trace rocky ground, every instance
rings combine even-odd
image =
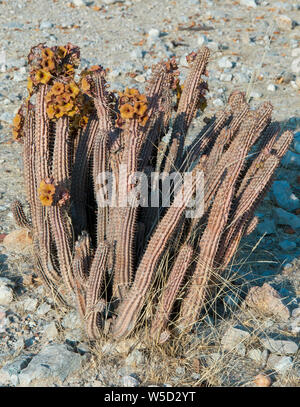
[[[137,386],[156,385],[175,386],[186,385],[201,386],[256,386],[262,384],[274,386],[300,386],[299,336],[300,330],[300,177],[300,6],[294,0],[278,1],[246,0],[232,1],[164,0],[88,1],[0,0],[0,146],[0,248],[0,386]],[[41,41],[49,45],[64,44],[69,41],[81,47],[82,67],[98,63],[110,68],[108,76],[112,89],[118,90],[125,86],[142,88],[150,73],[151,65],[161,59],[175,55],[185,76],[185,55],[204,44],[211,49],[211,61],[209,65],[209,101],[208,114],[223,106],[232,89],[245,90],[253,106],[270,99],[274,107],[273,118],[295,132],[295,139],[276,175],[276,180],[257,214],[261,220],[257,230],[244,241],[233,265],[225,277],[214,309],[199,322],[197,336],[180,338],[163,348],[148,348],[138,337],[119,343],[109,343],[104,339],[95,345],[88,342],[76,312],[59,310],[47,295],[35,274],[26,234],[18,231],[12,237],[13,244],[5,236],[16,229],[9,207],[14,198],[26,202],[22,176],[21,146],[11,141],[11,121],[22,99],[26,95],[27,55],[30,48]],[[194,127],[201,125],[201,117],[194,121]]]

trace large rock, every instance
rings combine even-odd
[[[255,286],[250,289],[245,299],[245,304],[251,308],[255,309],[260,312],[267,316],[272,316],[285,321],[289,319],[290,313],[287,307],[283,304],[280,296],[274,288],[267,283],[266,283],[261,287]]]
[[[295,342],[287,340],[277,340],[270,338],[262,338],[261,341],[262,345],[271,352],[280,355],[286,355],[295,354],[298,350],[298,346]]]
[[[9,305],[13,300],[13,291],[11,287],[12,283],[9,279],[2,277],[0,277],[0,305]]]
[[[280,356],[272,354],[269,358],[268,361],[268,368],[273,369],[276,371],[280,374],[284,374],[293,367],[293,362],[291,357],[285,356]]]
[[[271,191],[273,193],[271,194],[274,200],[277,204],[280,207],[288,211],[293,211],[299,208],[300,208],[300,201],[292,191],[290,186],[288,182],[284,180],[280,181],[274,181]]]
[[[246,351],[246,350],[245,346],[243,342],[250,338],[250,333],[244,330],[240,329],[236,327],[230,327],[225,333],[222,338],[221,343],[223,349],[229,351],[234,351],[243,356],[245,355]]]
[[[79,354],[69,351],[65,344],[52,344],[47,346],[38,354],[34,357],[25,369],[21,371],[19,378],[20,386],[37,386],[50,385],[56,382],[63,383],[69,375],[73,374],[81,368],[82,358]]]
[[[18,357],[11,362],[7,363],[0,371],[0,382],[3,383],[7,382],[11,382],[11,384],[15,385],[19,384],[19,380],[18,376],[22,369],[25,369],[28,365],[31,359],[32,358],[26,355],[23,355]]]
[[[285,210],[281,208],[273,208],[273,213],[275,220],[277,224],[286,225],[288,225],[294,229],[296,229],[300,228],[300,218],[294,214],[290,213]]]
[[[281,162],[281,164],[285,167],[293,169],[299,169],[300,167],[300,154],[290,151],[287,151]]]
[[[29,233],[26,229],[17,229],[19,230],[15,230],[10,233],[4,238],[2,243],[5,247],[7,249],[11,251],[17,252],[28,253],[30,250],[32,246],[32,239]]]
[[[275,234],[276,232],[276,228],[275,223],[273,219],[265,218],[264,220],[257,225],[257,229],[258,233],[263,234],[269,235],[270,234]]]

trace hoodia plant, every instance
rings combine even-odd
[[[105,78],[107,72],[100,66],[93,66],[74,76],[79,63],[79,48],[69,43],[65,46],[46,47],[43,43],[33,47],[28,57],[30,72],[28,82],[29,95],[20,108],[14,120],[13,138],[23,143],[24,172],[29,210],[28,216],[19,201],[13,202],[12,209],[18,224],[29,229],[33,239],[36,269],[49,291],[61,306],[77,306],[89,337],[94,340],[103,332],[116,338],[128,336],[138,329],[148,329],[153,341],[164,342],[177,330],[190,331],[213,292],[216,276],[224,273],[237,249],[242,237],[251,233],[258,223],[254,212],[271,184],[274,172],[292,140],[293,134],[288,131],[282,133],[278,123],[271,123],[272,105],[266,101],[255,110],[250,109],[243,92],[233,92],[228,99],[227,106],[210,118],[189,146],[185,144],[187,133],[194,117],[206,107],[208,48],[204,47],[188,56],[189,72],[182,86],[179,81],[179,73],[175,58],[154,65],[144,95],[132,87],[117,93],[110,90]],[[158,199],[153,203],[155,192]]]

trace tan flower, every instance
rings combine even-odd
[[[60,95],[64,92],[65,88],[64,89],[64,84],[60,83],[61,82],[56,82],[53,86],[51,90],[51,92],[55,95]]]
[[[139,102],[135,102],[134,107],[134,112],[138,114],[138,115],[142,117],[145,113],[147,109],[147,105],[144,103],[137,101]]]
[[[42,68],[46,71],[53,71],[55,68],[55,64],[53,59],[52,58],[48,58],[44,60],[43,59],[41,66],[42,64]]]
[[[42,70],[38,70],[35,75],[35,79],[36,81],[41,83],[46,84],[50,81],[51,77],[51,75],[50,73],[46,71],[41,69]]]
[[[79,93],[80,91],[79,87],[77,86],[75,82],[71,82],[71,83],[65,86],[65,88],[66,92],[70,93],[71,97],[75,98]]]
[[[38,189],[39,198],[43,206],[49,206],[51,205],[53,201],[53,197],[55,193],[55,186],[51,183],[44,180],[42,180]]]
[[[128,104],[125,104],[120,107],[120,114],[122,119],[129,119],[133,118],[134,114],[134,109],[132,105]]]
[[[133,88],[130,88],[126,87],[124,94],[124,96],[126,96],[130,98],[135,97],[141,96],[140,95],[140,94],[138,90]]]
[[[46,112],[47,110],[47,114],[49,119],[53,119],[55,116],[56,111],[55,110],[53,105],[52,104],[48,106]]]
[[[66,105],[69,101],[70,103],[71,95],[65,92],[65,93],[62,94],[56,97],[56,100],[59,105]]]

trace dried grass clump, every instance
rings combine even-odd
[[[79,80],[75,81],[75,70],[79,63],[79,48],[71,45],[48,48],[40,44],[31,49],[29,56],[30,74],[28,85],[29,96],[20,109],[14,121],[14,138],[24,144],[24,172],[31,217],[26,217],[20,203],[14,203],[13,210],[18,223],[29,228],[33,238],[36,267],[45,284],[60,304],[72,304],[75,298],[89,337],[95,340],[103,331],[117,338],[127,336],[137,329],[149,326],[151,338],[161,343],[167,340],[174,329],[190,330],[208,298],[213,295],[216,275],[224,272],[236,251],[242,237],[252,232],[258,224],[254,212],[270,185],[275,170],[294,136],[288,131],[281,134],[279,123],[271,123],[272,105],[264,102],[255,110],[251,110],[242,92],[234,92],[230,95],[227,106],[212,117],[191,144],[185,148],[185,139],[192,120],[198,111],[205,109],[207,84],[204,78],[210,51],[205,47],[188,55],[189,72],[183,86],[179,83],[178,70],[175,58],[154,66],[144,94],[133,88],[117,94],[110,92],[102,66],[94,66],[82,72]],[[174,180],[169,195],[165,197],[161,182],[146,192],[148,198],[155,188],[164,200],[170,199],[170,207],[164,207],[160,199],[158,207],[144,205],[131,194],[140,182],[130,175],[140,171],[149,179],[152,172],[191,175],[191,182],[180,188]],[[124,205],[105,206],[105,181],[98,174],[112,173],[117,189],[116,201]],[[202,212],[198,217],[186,217],[189,203],[202,185]],[[185,199],[180,203],[179,198],[183,191]],[[163,137],[170,132],[168,143]]]

